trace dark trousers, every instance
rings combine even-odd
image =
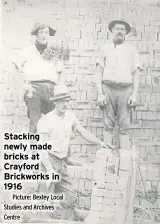
[[[57,213],[53,214],[52,212],[52,214],[55,219],[58,215],[60,219],[69,220],[75,220],[76,218],[75,211],[74,209],[77,203],[78,197],[77,199],[77,194],[72,188],[72,184],[70,179],[67,174],[67,165],[66,158],[62,159],[59,158],[50,153],[49,154],[49,158],[53,168],[53,173],[57,173],[61,176],[61,180],[58,182],[52,182],[47,190],[47,186],[45,182],[39,184],[38,191],[38,193],[46,193],[59,194],[63,194],[64,196],[64,200],[60,203],[62,208],[58,211],[56,210],[55,212]],[[41,164],[41,171],[42,173],[46,173],[47,172],[46,168],[43,164],[43,161]]]
[[[106,104],[103,108],[103,116],[104,126],[105,130],[112,133],[115,125],[116,117],[117,117],[119,132],[120,133],[126,135],[130,127],[130,115],[131,109],[128,105],[128,100],[132,93],[132,86],[130,85],[125,86],[123,85],[111,83],[103,83],[102,87],[104,95],[105,95],[106,99]]]
[[[33,93],[32,97],[28,97],[28,92],[26,92],[24,96],[24,100],[26,104],[27,108],[27,113],[30,120],[29,125],[29,129],[31,133],[36,133],[37,131],[37,124],[42,114],[45,114],[53,110],[54,109],[54,105],[53,102],[50,101],[50,98],[54,96],[54,88],[55,84],[53,82],[45,81],[35,81],[31,82],[31,85],[35,85],[37,87],[35,87],[37,92],[35,93]]]

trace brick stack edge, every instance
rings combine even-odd
[[[129,207],[128,202],[128,197],[130,192],[130,188],[132,172],[132,166],[131,153],[125,150],[121,149],[120,152],[120,158],[109,155],[107,149],[103,149],[96,153],[96,160],[93,169],[93,173],[94,185],[92,190],[91,203],[91,208],[89,214],[84,223],[87,224],[93,223],[94,224],[121,224],[126,223],[126,215]]]
[[[160,8],[159,1],[152,0],[148,1],[132,0],[86,0],[68,0],[64,1],[40,0],[31,1],[33,4],[24,4],[25,1],[14,0],[12,4],[4,5],[2,9],[3,23],[2,30],[3,36],[1,37],[3,45],[2,50],[4,53],[1,63],[3,67],[10,64],[10,59],[20,51],[22,47],[34,41],[30,36],[30,31],[34,22],[38,20],[42,14],[45,19],[50,21],[57,30],[57,39],[66,39],[69,43],[71,54],[70,60],[66,64],[66,82],[72,93],[72,98],[71,107],[84,126],[98,137],[102,139],[103,128],[102,121],[102,113],[96,105],[97,95],[97,90],[94,81],[93,76],[95,68],[96,50],[100,43],[104,43],[110,36],[107,27],[109,21],[118,17],[123,17],[130,23],[133,28],[131,34],[126,38],[127,42],[136,45],[140,53],[144,69],[141,73],[140,85],[138,97],[137,101],[139,105],[132,113],[132,127],[130,133],[131,138],[134,136],[136,144],[136,148],[140,156],[141,168],[147,190],[157,190],[158,196],[152,206],[155,210],[160,211],[160,15]],[[21,88],[23,81],[20,75],[2,69],[0,80],[0,87],[1,91],[0,98],[0,113],[1,133],[5,132],[28,131],[28,120],[25,105],[23,99],[23,91]],[[72,172],[73,183],[74,187],[80,189],[79,207],[89,209],[91,202],[91,193],[93,181],[92,165],[91,168],[86,168],[84,173],[77,168]],[[89,144],[77,136],[74,136],[70,149],[72,154],[75,158],[82,158],[82,155],[88,155],[84,161],[87,165],[95,161],[96,155],[97,147]],[[138,176],[136,189],[140,196],[136,198],[135,203],[145,208],[149,207],[144,198],[144,193],[141,180]],[[84,177],[78,178],[82,175]]]

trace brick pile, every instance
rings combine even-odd
[[[96,153],[96,160],[94,166],[93,172],[94,176],[94,186],[92,191],[91,204],[91,208],[90,212],[88,216],[85,220],[85,224],[91,224],[89,223],[97,224],[101,224],[105,223],[112,224],[121,224],[125,223],[127,211],[128,211],[128,197],[130,190],[130,184],[132,169],[131,153],[125,150],[120,150],[120,159],[116,157],[109,155],[107,150],[101,150]]]

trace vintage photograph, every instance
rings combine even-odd
[[[156,224],[160,223],[160,0],[1,0],[1,52],[0,63],[1,67],[0,82],[0,159],[0,223],[37,223],[82,224]]]

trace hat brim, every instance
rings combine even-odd
[[[52,29],[50,26],[46,26],[49,27],[49,35],[51,36],[55,36],[56,30]],[[42,26],[42,25],[38,27],[35,28],[37,29],[33,29],[31,32],[31,35],[37,35],[38,33],[39,28]]]
[[[63,94],[65,95],[61,94],[60,94],[54,97],[50,98],[50,101],[56,101],[61,99],[70,98],[71,98],[71,94],[70,93],[68,94]]]
[[[126,34],[130,33],[131,29],[131,27],[127,22],[120,20],[114,20],[110,22],[108,26],[108,28],[112,33],[112,30],[113,26],[117,23],[126,25],[125,26],[127,31]]]

